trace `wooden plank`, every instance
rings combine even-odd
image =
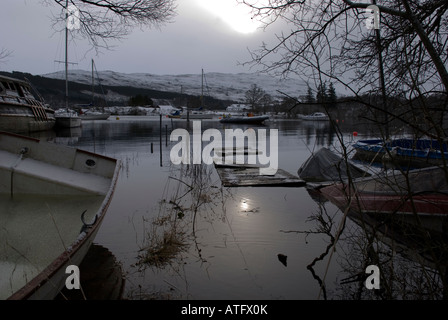
[[[305,181],[281,169],[278,169],[276,175],[260,175],[259,171],[260,167],[253,166],[235,165],[215,165],[215,167],[221,180],[223,186],[228,187],[245,187],[250,186],[254,187],[258,186],[285,187],[302,187],[306,185]]]

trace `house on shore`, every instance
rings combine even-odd
[[[226,108],[226,112],[230,112],[241,113],[247,112],[252,110],[251,106],[246,104],[232,104]]]

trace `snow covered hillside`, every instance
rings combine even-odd
[[[306,94],[307,87],[303,80],[295,79],[281,80],[265,74],[249,73],[230,74],[220,73],[205,73],[204,82],[201,74],[167,75],[159,75],[140,73],[120,73],[112,71],[99,71],[98,75],[101,85],[120,86],[127,86],[139,88],[151,89],[160,91],[175,92],[193,95],[200,95],[203,81],[203,85],[204,95],[210,96],[222,100],[230,100],[244,102],[246,93],[254,83],[272,97],[277,100],[285,96],[277,91],[280,91],[292,97],[298,97]],[[92,75],[90,71],[78,70],[71,70],[68,77],[70,81],[86,84],[91,84],[92,80]],[[45,77],[59,79],[65,79],[65,74],[63,71],[42,75]],[[94,79],[97,85],[98,79]]]

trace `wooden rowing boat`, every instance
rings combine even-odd
[[[10,133],[0,132],[0,200],[2,209],[0,213],[0,299],[53,299],[65,285],[71,273],[67,273],[67,267],[80,265],[98,231],[113,197],[121,161],[101,155]]]

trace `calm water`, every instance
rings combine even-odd
[[[427,264],[412,258],[415,252],[409,253],[406,246],[396,240],[384,239],[367,242],[368,234],[349,217],[341,227],[344,214],[330,202],[322,202],[305,188],[265,187],[223,188],[214,166],[202,165],[172,165],[169,156],[172,146],[178,142],[169,142],[169,133],[176,128],[188,128],[185,120],[163,119],[161,136],[159,118],[141,117],[112,117],[106,121],[84,122],[82,128],[68,132],[61,132],[47,138],[56,142],[100,153],[122,160],[123,166],[112,203],[95,242],[109,250],[122,267],[126,281],[123,298],[130,299],[326,299],[381,298],[379,294],[365,288],[360,280],[344,284],[346,278],[365,273],[366,266],[373,263],[368,251],[374,247],[379,253],[379,262],[392,267],[398,279],[387,286],[397,286],[392,292],[399,298],[416,298],[422,290],[427,298],[440,298],[442,284],[432,272],[430,287],[433,297],[427,294],[428,289],[416,287],[413,277],[421,279]],[[266,126],[253,128],[279,129],[279,168],[294,174],[311,153],[322,147],[338,146],[340,139],[327,123],[307,123],[291,120],[271,120]],[[348,143],[353,140],[353,131],[357,131],[360,137],[373,136],[365,125],[341,123],[342,138]],[[202,120],[202,130],[213,128],[221,130],[226,128],[216,120]],[[343,230],[333,252],[331,242],[342,227]],[[409,291],[402,278],[408,279],[409,289],[415,289],[417,293]]]

